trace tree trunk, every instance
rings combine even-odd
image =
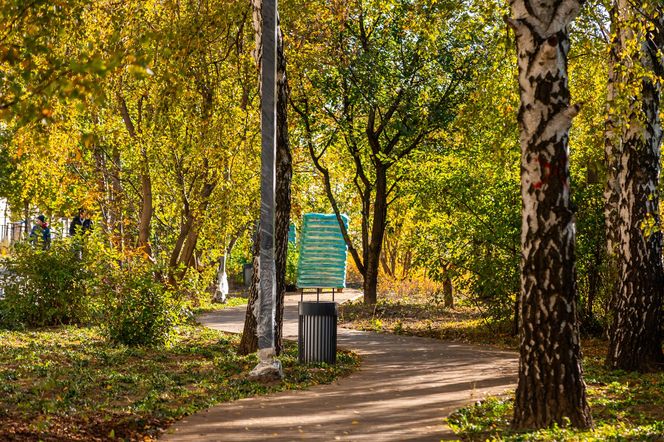
[[[178,267],[181,267],[181,273],[178,278],[181,279],[184,275],[185,269],[192,267],[198,268],[194,256],[199,235],[199,226],[195,222],[190,230],[189,230],[186,241],[181,253]]]
[[[178,237],[171,253],[169,261],[170,275],[169,279],[173,284],[175,281],[174,271],[177,267],[182,248],[191,229],[193,225],[193,217],[188,210],[185,210],[185,218],[184,222],[181,222],[180,230]]]
[[[380,257],[383,244],[383,239],[385,231],[387,214],[387,169],[381,164],[377,164],[376,169],[375,192],[373,208],[374,206],[370,240],[368,246],[368,251],[365,255],[364,296],[364,303],[369,305],[377,303],[377,290],[380,262]]]
[[[619,215],[620,191],[618,183],[618,177],[620,166],[620,152],[622,148],[619,131],[619,117],[614,110],[614,106],[616,95],[616,85],[619,81],[617,68],[618,58],[618,52],[621,39],[617,27],[616,10],[614,6],[611,11],[611,30],[612,40],[610,46],[608,65],[607,100],[606,108],[607,116],[605,124],[604,149],[605,150],[606,180],[604,192],[604,209],[607,261],[607,282],[613,297],[617,291],[617,282],[618,274],[616,252],[619,241],[618,233],[619,229]]]
[[[292,159],[289,143],[287,109],[289,98],[289,92],[286,68],[286,59],[284,55],[283,40],[280,26],[278,26],[277,45],[277,124],[275,205],[275,252],[276,286],[275,341],[275,351],[278,356],[283,348],[283,320],[284,300],[286,289],[286,274],[288,247],[288,236],[290,221],[291,199]]]
[[[383,272],[391,278],[394,279],[396,278],[396,267],[399,245],[397,240],[391,240],[392,235],[384,234],[383,246],[380,258],[381,265]],[[393,235],[397,236],[398,234]]]
[[[119,148],[114,145],[112,152],[112,160],[113,160],[111,176],[112,189],[111,198],[112,208],[111,224],[117,239],[113,241],[117,249],[124,254],[125,240],[124,222],[123,211],[123,203],[124,191],[120,175],[122,172],[122,166],[120,152]]]
[[[618,244],[616,255],[619,272],[618,289],[614,305],[615,311],[610,333],[610,342],[607,357],[607,366],[614,369],[646,371],[654,369],[664,361],[662,350],[661,309],[664,292],[664,271],[662,265],[662,237],[660,217],[658,188],[660,168],[660,145],[662,138],[662,129],[659,116],[660,108],[660,88],[650,77],[638,72],[638,66],[636,70],[622,70],[625,74],[619,80],[625,85],[622,90],[635,94],[627,99],[625,126],[620,128],[622,147],[619,153],[619,167],[617,177],[620,194]],[[637,11],[628,0],[618,0],[614,19],[620,29],[619,60],[638,60],[637,65],[647,72],[658,75],[662,74],[663,61],[659,52],[663,42],[664,21],[659,10],[659,17],[651,20],[659,27],[649,39],[640,32],[633,32],[628,29],[633,23],[641,23],[643,15],[651,15],[653,11]],[[634,54],[629,52],[635,40],[641,43]]]
[[[245,355],[258,351],[257,321],[255,312],[257,307],[259,284],[259,277],[260,263],[259,252],[260,238],[258,225],[254,237],[254,241],[252,249],[253,261],[253,273],[250,287],[242,337],[238,349],[238,354]]]
[[[225,303],[227,294],[222,291],[222,284],[228,284],[227,277],[225,279],[227,263],[234,247],[241,234],[244,229],[240,229],[237,233],[232,236],[228,244],[224,249],[224,253],[219,260],[219,264],[215,284],[215,292],[213,296],[214,303],[215,302]]]
[[[256,304],[258,299],[258,291],[259,279],[258,275],[259,267],[259,257],[255,255],[253,265],[253,273],[246,313],[242,337],[238,349],[238,354],[243,355],[247,355],[256,352],[258,349],[257,324],[257,320],[254,312],[256,308]]]
[[[454,308],[453,286],[451,278],[449,276],[445,276],[443,280],[443,292],[444,308]]]
[[[593,426],[582,375],[576,306],[575,263],[575,230],[569,195],[568,134],[572,119],[578,112],[579,106],[571,106],[567,77],[567,57],[569,42],[567,27],[579,10],[579,0],[548,1],[512,0],[511,5],[513,18],[507,21],[515,30],[518,61],[521,104],[518,116],[522,151],[521,165],[522,221],[521,249],[520,358],[518,384],[515,398],[513,424],[515,428],[544,428],[555,424],[564,425],[568,419],[573,426],[583,428]]]
[[[138,247],[145,255],[150,260],[152,260],[152,253],[149,241],[151,223],[153,212],[152,184],[149,172],[149,164],[146,150],[144,146],[140,146],[140,153],[142,158],[141,173],[140,179],[141,181],[141,202],[140,217],[138,229]],[[124,97],[121,91],[118,91],[117,96],[120,112],[130,137],[136,142],[140,143],[137,132],[132,120]]]
[[[216,183],[206,183],[201,187],[200,197],[200,201],[197,213],[189,212],[190,221],[188,220],[189,227],[190,227],[187,233],[186,240],[182,248],[179,259],[178,265],[183,265],[186,267],[190,263],[196,247],[199,234],[200,221],[196,217],[196,213],[205,214],[209,203],[209,199],[213,192],[216,186]]]
[[[138,246],[144,253],[147,258],[151,260],[152,252],[149,240],[151,228],[151,223],[153,212],[153,206],[152,185],[148,167],[148,160],[146,152],[144,148],[142,148],[141,153],[144,163],[141,170],[141,193],[142,201],[140,215]]]
[[[288,133],[287,109],[289,93],[283,44],[283,37],[279,24],[277,30],[277,85],[276,106],[277,110],[276,147],[275,208],[275,218],[274,237],[276,284],[274,335],[275,343],[275,351],[278,356],[283,348],[283,317],[285,290],[285,280],[288,246],[288,231],[290,222],[292,163]],[[254,274],[251,285],[242,341],[240,348],[247,354],[258,350],[258,342],[255,338],[257,331],[257,323],[253,306],[257,301],[260,278],[258,274],[259,264],[258,256],[254,254]],[[252,0],[252,6],[254,10],[254,26],[258,48],[260,44],[260,25],[261,21],[256,19],[256,15],[261,15],[261,0]],[[260,72],[260,57],[256,57]],[[251,333],[252,337],[244,337]]]

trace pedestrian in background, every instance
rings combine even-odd
[[[92,230],[92,222],[88,215],[86,209],[80,208],[77,215],[73,219],[70,225],[69,232],[70,236],[74,236],[78,234],[83,234]]]
[[[92,229],[92,222],[88,215],[87,211],[83,208],[79,208],[78,213],[73,219],[70,225],[69,231],[69,235],[73,238],[72,245],[74,253],[79,260],[83,260],[83,239],[86,233],[90,232]]]
[[[46,217],[42,214],[36,218],[36,222],[31,231],[30,236],[30,241],[33,246],[40,246],[44,250],[49,250],[51,243],[51,231],[48,222],[46,222]]]

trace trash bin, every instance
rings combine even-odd
[[[318,362],[324,362],[330,364],[336,364],[337,330],[337,303],[333,302],[299,302],[298,347],[299,361],[303,363]]]

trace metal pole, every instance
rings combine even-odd
[[[275,346],[274,331],[276,287],[274,239],[275,204],[276,125],[276,74],[277,4],[276,0],[262,0],[262,8],[261,93],[261,198],[260,221],[260,288],[258,328],[258,346],[260,355],[273,355]]]

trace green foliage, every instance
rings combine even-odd
[[[88,284],[90,274],[75,254],[69,241],[58,241],[48,251],[33,247],[26,243],[18,244],[11,255],[2,263],[6,268],[2,283],[4,287],[5,298],[0,305],[0,324],[14,327],[25,326],[29,327],[84,323],[90,319],[93,309]]]
[[[11,182],[10,178],[14,171],[14,166],[8,153],[6,148],[2,147],[6,140],[7,135],[0,129],[0,197],[5,197],[11,193]]]
[[[488,317],[501,321],[511,318],[515,299],[519,291],[520,225],[519,157],[518,138],[515,116],[518,105],[518,95],[510,80],[514,67],[514,59],[501,53],[496,39],[485,65],[477,74],[475,89],[463,105],[450,133],[441,136],[437,145],[414,156],[406,168],[409,179],[403,186],[408,195],[416,229],[413,242],[415,266],[426,270],[427,275],[438,282],[451,277],[458,301],[466,301],[481,308]],[[500,29],[491,28],[492,35],[500,35]],[[495,91],[496,95],[486,94],[486,90]]]
[[[288,248],[286,266],[286,270],[285,283],[288,285],[295,285],[297,280],[297,266],[299,258],[299,249],[296,245],[289,242],[288,244]]]
[[[254,41],[249,2],[183,0],[179,2],[45,1],[6,0],[0,7],[0,19],[8,24],[0,51],[0,120],[0,195],[7,196],[16,217],[26,206],[55,216],[72,214],[79,205],[91,209],[99,227],[97,240],[113,250],[91,250],[83,267],[92,273],[91,292],[106,286],[123,293],[132,290],[103,275],[136,258],[142,203],[150,195],[154,211],[149,227],[151,271],[178,285],[178,298],[204,305],[219,257],[232,248],[227,265],[229,276],[242,282],[242,263],[251,259],[249,233],[258,213],[259,125],[257,77],[251,51]],[[503,20],[509,5],[494,0],[434,1],[413,2],[409,0],[338,2],[289,0],[279,3],[292,90],[289,133],[294,146],[293,217],[309,211],[331,212],[323,187],[305,145],[310,141],[322,165],[330,172],[331,189],[341,209],[352,217],[349,234],[362,259],[371,241],[377,165],[385,166],[388,200],[381,271],[395,281],[420,277],[453,283],[456,304],[477,306],[494,322],[511,320],[519,288],[520,231],[518,105],[513,38]],[[603,215],[604,135],[608,17],[605,1],[593,1],[574,22],[569,63],[571,91],[575,101],[585,103],[570,132],[570,157],[577,237],[577,265],[580,312],[585,331],[601,332],[605,326],[612,285],[604,250]],[[286,280],[294,283],[297,251],[289,247]],[[121,115],[119,101],[126,103],[126,115]],[[637,36],[647,30],[635,22]],[[619,100],[613,113],[626,106]]]
[[[178,293],[178,298],[184,302],[196,306],[209,302],[214,292],[212,291],[216,285],[217,267],[213,265],[198,270],[193,268],[187,268],[181,267],[183,277],[178,283],[177,289]]]
[[[447,418],[447,422],[451,429],[458,434],[463,432],[464,438],[482,440],[486,435],[497,428],[505,428],[509,426],[510,418],[510,414],[512,410],[512,401],[494,397],[490,397],[484,400],[476,402],[473,406],[462,408],[453,413]]]
[[[111,341],[132,346],[158,346],[170,344],[175,327],[181,322],[183,312],[172,291],[163,284],[155,280],[155,274],[153,269],[134,264],[130,264],[125,267],[119,269],[113,279],[113,293],[107,305],[108,312],[106,330]]]
[[[118,54],[112,51],[104,54],[97,52],[94,47],[82,45],[67,45],[78,36],[83,25],[85,7],[87,3],[79,0],[63,0],[55,3],[47,0],[5,0],[0,5],[0,21],[7,24],[2,33],[2,47],[0,51],[0,69],[3,73],[0,89],[0,118],[6,121],[16,119],[24,122],[51,118],[53,99],[81,98],[98,87],[98,76],[104,76],[116,63]]]

